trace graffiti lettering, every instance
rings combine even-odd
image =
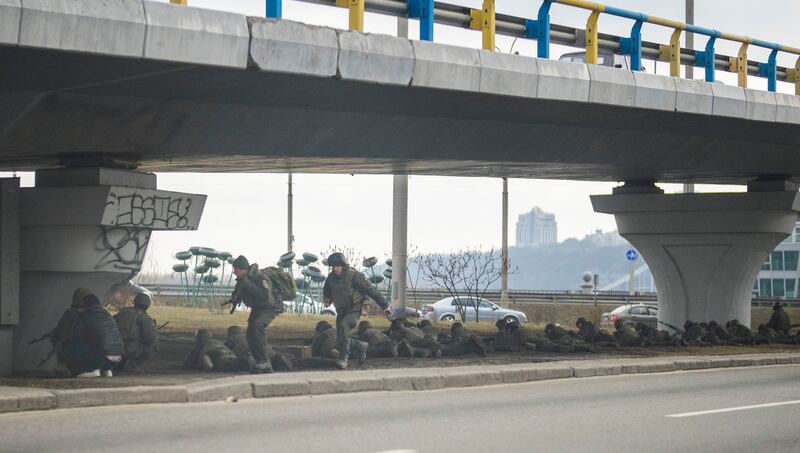
[[[102,254],[96,265],[95,270],[111,266],[117,269],[126,269],[136,273],[140,270],[150,238],[150,230],[143,228],[109,227],[103,226],[95,244],[95,249]]]
[[[113,225],[120,226],[143,227],[154,229],[185,229],[189,227],[189,215],[192,204],[192,199],[188,197],[170,196],[143,195],[137,193],[120,195],[111,192],[106,205],[106,211],[111,210]]]

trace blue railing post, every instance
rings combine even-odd
[[[553,0],[544,0],[538,12],[538,20],[526,20],[526,38],[537,40],[537,56],[540,58],[549,58],[550,36],[550,21],[549,10]]]
[[[628,53],[631,57],[631,71],[641,71],[642,64],[641,49],[641,28],[643,24],[643,20],[637,20],[631,30],[630,38],[626,38],[624,37],[620,38],[620,53],[624,55]]]
[[[266,17],[271,18],[282,18],[282,0],[266,0]]]
[[[433,41],[434,31],[434,0],[408,0],[408,18],[417,18],[420,22],[420,40]]]
[[[764,63],[759,64],[759,75],[767,78],[768,84],[768,91],[775,92],[777,88],[777,66],[776,59],[779,48],[774,48],[768,57],[768,61],[765,65]]]

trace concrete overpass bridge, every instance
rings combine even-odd
[[[31,372],[47,348],[26,342],[54,324],[74,287],[87,286],[101,294],[139,270],[152,229],[197,229],[205,197],[158,191],[151,171],[249,171],[420,174],[625,181],[614,194],[592,197],[596,211],[616,214],[620,233],[645,255],[660,290],[661,316],[672,325],[687,319],[749,320],[750,288],[764,257],[793,228],[800,205],[794,183],[800,180],[800,96],[615,69],[594,64],[570,63],[308,25],[139,0],[73,1],[0,0],[0,57],[6,69],[0,73],[0,169],[37,171],[37,188],[19,189],[16,180],[4,180],[0,209],[0,360],[4,372]],[[664,195],[652,183],[656,181],[748,184],[749,193]],[[395,264],[405,257],[405,199],[396,204]],[[795,74],[771,61],[771,78]],[[746,55],[738,70],[750,68]],[[685,55],[672,49],[679,64]],[[712,73],[718,60],[711,51]],[[553,37],[566,32],[554,26]]]

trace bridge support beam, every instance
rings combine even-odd
[[[751,319],[751,297],[753,285],[762,264],[771,251],[794,229],[800,207],[800,198],[797,191],[780,189],[774,184],[753,184],[748,193],[703,193],[665,194],[652,184],[626,184],[615,189],[613,195],[593,195],[591,199],[595,212],[614,214],[620,235],[636,247],[647,262],[657,286],[659,305],[659,320],[677,326],[682,326],[685,320],[725,322],[734,318],[749,326]]]
[[[47,340],[31,345],[29,341],[50,331],[71,302],[72,292],[79,287],[87,287],[106,303],[118,285],[124,285],[139,272],[153,230],[196,230],[205,202],[205,196],[156,190],[156,175],[117,169],[91,167],[36,171],[36,187],[19,189],[20,248],[19,253],[19,317],[12,334],[13,373],[20,375],[51,375],[56,361],[52,358],[39,367],[39,362],[49,354],[51,344]]]

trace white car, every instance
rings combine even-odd
[[[447,321],[454,321],[461,318],[457,312],[459,304],[461,305],[466,314],[465,319],[469,321],[474,321],[476,316],[475,301],[475,297],[465,296],[460,296],[459,298],[449,297],[440,300],[430,305],[423,306],[423,317],[430,320]],[[503,318],[506,322],[517,321],[520,323],[527,323],[527,316],[521,311],[502,308],[490,301],[485,299],[480,299],[478,306],[478,317],[479,321],[495,321]]]

